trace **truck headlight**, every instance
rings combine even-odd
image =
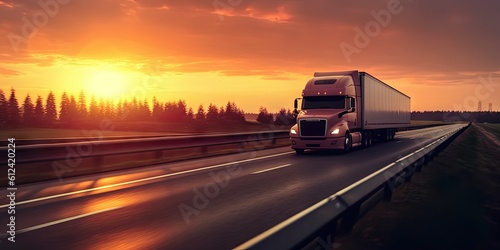
[[[339,134],[340,131],[339,128],[334,129],[331,133],[332,134]]]
[[[290,131],[290,133],[295,135],[296,134],[297,134],[296,130],[292,128]]]

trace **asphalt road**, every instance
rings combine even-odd
[[[299,157],[289,148],[249,152],[219,157],[201,159],[138,169],[28,185],[17,186],[15,193],[15,243],[10,242],[5,234],[10,222],[8,199],[11,191],[1,190],[0,205],[0,227],[1,238],[0,249],[228,249],[233,248],[275,225],[373,172],[431,142],[460,125],[449,125],[397,133],[394,142],[376,143],[370,148],[358,149],[346,155],[331,152],[309,151]],[[22,171],[22,166],[17,166],[17,171]]]

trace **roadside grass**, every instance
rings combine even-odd
[[[480,124],[480,126],[487,130],[489,132],[493,134],[500,140],[500,124]]]
[[[336,243],[336,249],[500,249],[500,197],[497,193],[500,189],[500,149],[487,142],[487,138],[471,126],[423,169],[421,173],[415,174],[411,181],[397,188],[390,203],[382,202],[364,216],[355,226],[351,235],[340,239]]]

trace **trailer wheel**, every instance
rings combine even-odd
[[[350,152],[350,151],[352,147],[352,137],[347,131],[344,138],[344,147],[343,152],[346,153]]]
[[[372,144],[373,140],[373,135],[371,131],[367,131],[367,145],[369,148]]]
[[[368,135],[368,132],[362,132],[362,147],[367,147],[368,145],[368,137],[367,139]]]
[[[300,155],[304,153],[304,149],[295,149],[297,155]]]

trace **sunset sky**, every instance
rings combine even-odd
[[[299,96],[305,84],[315,71],[334,71],[355,69],[366,71],[412,97],[412,110],[477,110],[477,100],[482,101],[484,111],[491,102],[494,110],[500,110],[500,14],[500,1],[488,0],[483,1],[449,0],[434,1],[388,0],[381,1],[313,0],[304,1],[292,0],[96,0],[0,0],[0,88],[7,93],[13,86],[21,103],[28,92],[34,100],[38,94],[45,99],[50,89],[54,91],[58,102],[63,91],[77,95],[82,89],[89,95],[115,99],[133,96],[150,101],[153,96],[163,101],[183,99],[195,109],[200,104],[207,106],[211,102],[220,106],[231,100],[247,112],[257,112],[261,105],[274,112],[282,108],[292,108],[294,98]]]

